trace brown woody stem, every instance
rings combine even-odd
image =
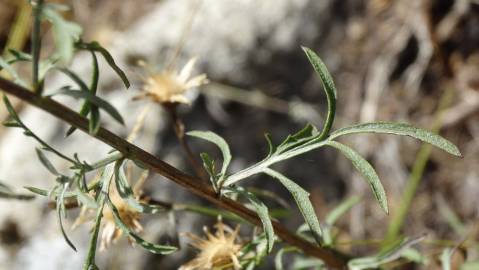
[[[182,120],[178,115],[177,110],[177,105],[179,104],[173,103],[165,104],[164,106],[170,115],[175,133],[176,136],[182,148],[185,153],[187,159],[195,173],[197,177],[204,180],[209,179],[205,171],[201,165],[197,161],[194,154],[185,138],[185,128],[184,124]],[[202,181],[206,183],[208,181]]]
[[[258,226],[262,225],[261,221],[255,212],[238,203],[230,199],[218,197],[212,188],[204,184],[201,180],[186,174],[173,167],[155,156],[132,144],[108,130],[104,128],[101,128],[94,137],[119,151],[127,158],[139,161],[151,170],[167,178],[197,195],[209,201],[222,209],[230,211],[241,217],[247,221]],[[14,96],[50,114],[83,131],[88,134],[88,120],[67,107],[50,98],[36,95],[27,89],[5,79],[0,77],[0,89],[4,92]],[[329,268],[340,269],[346,269],[346,264],[349,257],[335,250],[319,246],[307,241],[293,233],[289,231],[277,221],[273,221],[274,230],[276,235],[289,245],[294,246],[301,250],[306,254],[321,259]]]

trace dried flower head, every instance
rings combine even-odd
[[[238,257],[240,253],[242,246],[240,243],[238,236],[239,230],[239,224],[234,231],[223,223],[221,219],[219,219],[215,226],[216,230],[215,234],[211,234],[205,226],[204,230],[206,235],[206,239],[197,236],[193,234],[187,233],[186,235],[193,240],[191,245],[196,248],[199,252],[195,258],[189,262],[183,265],[178,269],[183,270],[204,270],[231,265],[231,269],[240,269],[241,267]]]
[[[110,197],[111,201],[117,209],[120,215],[121,220],[131,229],[136,232],[139,233],[143,231],[143,227],[140,223],[141,213],[131,208],[117,193],[116,188],[112,188],[110,191]],[[104,250],[108,248],[111,244],[116,242],[120,238],[122,234],[122,230],[117,227],[113,213],[111,209],[106,206],[103,210],[103,215],[102,230],[100,246],[100,250]]]
[[[132,230],[137,233],[142,233],[143,228],[140,222],[142,214],[131,207],[128,204],[125,200],[120,197],[116,188],[116,185],[112,184],[110,187],[109,196],[110,199],[117,209],[124,224],[128,226]],[[105,250],[119,239],[123,233],[121,229],[116,225],[114,216],[112,210],[106,206],[103,208],[102,229],[100,246],[100,250]],[[94,217],[90,214],[94,214],[95,211],[84,206],[72,227],[72,229],[76,228],[79,225],[91,221]],[[145,171],[136,182],[133,191],[137,200],[140,200],[140,196],[142,192],[142,187],[148,175],[148,171]]]
[[[191,58],[179,73],[172,70],[166,70],[156,74],[153,74],[146,78],[144,84],[143,89],[144,93],[134,98],[137,99],[147,97],[151,98],[155,102],[162,104],[169,103],[179,103],[190,104],[189,100],[185,96],[185,92],[190,89],[196,87],[206,84],[208,81],[206,74],[201,74],[191,78],[194,66],[196,62],[196,58]]]

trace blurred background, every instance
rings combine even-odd
[[[427,240],[417,248],[429,259],[426,269],[439,269],[438,256],[445,247],[460,247],[452,258],[456,267],[463,260],[479,260],[479,2],[475,0],[238,0],[234,1],[210,0],[86,0],[80,1],[56,0],[71,7],[65,17],[82,25],[84,41],[97,40],[111,52],[134,84],[125,92],[119,79],[102,63],[100,93],[121,110],[127,128],[108,121],[103,124],[125,137],[131,130],[139,113],[148,104],[146,100],[132,101],[138,95],[146,77],[171,65],[179,71],[191,57],[198,57],[195,73],[206,73],[211,83],[187,93],[192,105],[181,105],[179,113],[187,130],[212,130],[223,136],[230,145],[234,159],[230,170],[234,172],[262,159],[268,153],[264,133],[270,133],[276,143],[308,123],[321,126],[326,110],[326,100],[320,84],[300,46],[311,47],[323,59],[334,78],[338,89],[338,101],[335,128],[361,122],[380,121],[404,122],[439,133],[460,147],[464,158],[456,158],[444,152],[422,145],[414,139],[380,135],[363,135],[344,137],[342,141],[357,150],[376,168],[389,197],[390,215],[385,215],[377,205],[367,184],[344,157],[330,149],[321,149],[274,166],[309,191],[320,220],[341,201],[355,195],[362,197],[361,202],[339,221],[341,250],[357,255],[372,254],[386,236],[392,219],[404,203],[404,193],[411,181],[418,184],[400,232],[409,236],[427,233]],[[80,269],[89,237],[90,222],[68,232],[80,251],[75,253],[63,241],[55,215],[44,197],[29,202],[0,200],[0,269]],[[35,143],[17,130],[0,127],[0,179],[17,190],[25,186],[51,187],[54,180],[42,166],[35,153]],[[26,124],[46,140],[69,154],[78,153],[84,159],[93,161],[107,153],[109,148],[79,132],[66,139],[64,133],[68,127],[46,114],[15,100],[15,105]],[[98,255],[101,269],[174,269],[194,256],[194,250],[187,247],[188,239],[180,236],[182,251],[172,256],[155,256],[139,248],[132,248],[125,239]],[[177,141],[169,117],[160,106],[155,105],[146,117],[145,127],[136,143],[178,168],[193,173]],[[31,11],[27,1],[0,0],[0,50],[8,47],[29,51]],[[145,238],[159,241],[172,231],[201,233],[202,225],[211,225],[216,219],[189,213],[178,213],[175,224],[167,217],[144,217]],[[152,198],[171,202],[204,203],[196,197],[159,176],[150,175],[144,190]],[[288,193],[272,179],[256,177],[246,181],[248,185],[272,191],[284,198],[292,208],[290,215],[281,221],[293,230],[303,222]],[[71,65],[81,74],[87,75],[91,67],[89,54],[78,54]],[[188,140],[195,154],[206,151],[219,158],[214,146],[195,140]],[[47,80],[47,89],[57,89],[69,81],[65,77],[53,74]],[[51,29],[44,26],[43,51],[52,51]],[[66,225],[70,228],[79,210],[71,210]],[[67,165],[56,159],[57,168],[67,169]],[[147,68],[136,65],[139,59],[147,62]],[[2,121],[8,117],[2,106],[0,113]],[[28,74],[29,68],[20,66],[18,71]],[[401,265],[398,269],[415,269],[410,265]],[[73,108],[79,105],[66,99]],[[267,261],[263,269],[272,269]],[[242,225],[246,233],[250,226]]]

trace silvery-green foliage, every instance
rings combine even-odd
[[[217,168],[214,156],[206,152],[200,155],[211,182],[212,187],[219,197],[224,196],[234,200],[244,200],[249,208],[256,211],[261,222],[263,233],[254,229],[251,237],[242,247],[239,257],[241,265],[246,269],[254,269],[268,253],[273,252],[275,243],[280,241],[275,235],[273,224],[275,215],[269,208],[266,200],[241,185],[248,178],[255,175],[261,175],[277,181],[291,194],[305,222],[298,230],[298,236],[327,249],[335,245],[333,227],[338,219],[359,202],[359,198],[353,197],[340,204],[327,215],[322,225],[310,200],[309,193],[296,182],[280,172],[272,169],[273,165],[328,145],[337,150],[350,160],[369,185],[380,207],[387,213],[388,206],[386,193],[374,168],[353,149],[336,140],[345,135],[364,133],[394,134],[412,137],[433,145],[453,155],[460,156],[458,148],[449,141],[434,133],[402,123],[381,122],[357,124],[332,131],[338,95],[332,76],[319,56],[312,49],[301,47],[322,84],[327,101],[327,114],[324,125],[319,129],[311,123],[276,144],[272,135],[265,135],[269,150],[264,159],[238,172],[228,171],[233,158],[228,142],[212,131],[189,131],[187,135],[216,144],[222,155],[221,167]],[[32,138],[39,144],[36,153],[40,162],[55,180],[51,188],[25,187],[29,192],[46,197],[55,203],[60,229],[68,245],[76,251],[63,225],[63,221],[67,216],[67,202],[76,202],[78,206],[95,211],[94,226],[91,232],[88,250],[83,269],[88,270],[98,269],[95,260],[98,238],[104,210],[111,210],[117,228],[140,246],[153,253],[166,255],[175,252],[179,247],[166,244],[156,244],[146,241],[125,224],[117,206],[110,199],[110,190],[113,186],[127,206],[141,214],[166,214],[171,218],[175,212],[187,209],[184,205],[158,206],[142,201],[134,191],[125,172],[125,164],[132,161],[139,167],[144,167],[133,158],[114,151],[102,159],[90,164],[84,161],[75,153],[72,157],[66,155],[43,140],[23,123],[8,98],[4,94],[3,101],[10,116],[3,124],[7,127],[21,129],[25,136]],[[19,62],[31,62],[33,69],[33,90],[41,97],[45,76],[50,72],[60,72],[69,78],[74,84],[62,86],[54,95],[65,95],[81,100],[78,114],[89,119],[88,132],[95,136],[100,130],[102,113],[106,113],[119,123],[124,124],[121,112],[99,95],[98,87],[100,76],[97,57],[102,57],[118,76],[127,89],[130,85],[128,78],[107,50],[96,41],[86,42],[81,39],[82,30],[80,26],[63,18],[61,12],[65,10],[64,6],[46,3],[34,7],[34,38],[32,38],[32,55],[11,49],[6,57],[0,59],[0,70],[6,71],[17,84],[29,88],[27,81],[16,72],[13,66]],[[423,238],[416,238],[397,243],[389,249],[373,256],[351,259],[348,264],[350,269],[355,270],[377,267],[407,254],[408,248]],[[85,50],[90,53],[92,61],[91,77],[87,82],[68,66],[75,52]],[[41,60],[39,49],[41,40],[38,36],[41,20],[51,23],[56,51]],[[293,269],[323,269],[324,265],[322,261],[300,255],[293,265]],[[188,208],[194,212],[209,215],[223,214],[226,218],[237,221],[244,221],[234,214],[206,207],[196,206]],[[26,200],[32,199],[33,195],[18,193],[0,182],[0,198]],[[278,251],[275,261],[276,269],[284,269],[282,257],[284,253],[300,251],[297,247],[286,246]],[[70,168],[60,170],[53,165],[52,158],[62,159],[69,164]],[[451,253],[445,250],[442,257],[445,270]],[[99,173],[99,178],[89,179],[89,172]],[[70,127],[66,133],[67,137],[75,131],[75,127]]]
[[[220,180],[215,180],[213,187],[221,195],[221,188],[233,187],[251,176],[262,173],[268,175],[277,180],[291,193],[297,203],[298,207],[318,244],[330,245],[332,240],[329,231],[327,235],[323,235],[321,227],[312,205],[308,198],[309,194],[296,183],[280,173],[269,168],[276,163],[287,160],[302,154],[324,146],[330,146],[338,150],[351,161],[353,165],[361,174],[371,188],[373,194],[383,210],[388,213],[388,205],[386,192],[376,172],[369,162],[353,149],[335,140],[342,136],[360,133],[377,133],[409,136],[431,144],[455,156],[461,155],[457,147],[449,141],[434,133],[402,123],[381,122],[358,124],[336,130],[331,132],[335,114],[337,93],[333,80],[325,65],[318,55],[308,48],[303,47],[304,52],[321,80],[328,104],[327,118],[321,131],[311,124],[306,125],[303,129],[283,140],[279,145],[275,145],[272,140],[272,136],[268,134],[265,135],[269,150],[266,157],[262,160],[238,172],[226,174],[226,168],[231,159],[231,154],[225,140],[214,133],[199,131],[190,131],[188,134],[217,144],[222,149],[224,161]],[[213,167],[211,162],[203,158],[207,171],[211,173]],[[202,157],[209,157],[206,153]],[[211,178],[216,179],[216,175]]]

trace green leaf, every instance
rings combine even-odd
[[[89,90],[89,89],[85,82],[75,73],[67,68],[57,68],[57,69],[72,79],[78,86],[82,91],[84,91],[88,92]],[[65,87],[62,89],[69,89],[69,87]]]
[[[86,43],[80,40],[80,41],[76,43],[77,48],[81,49],[85,49],[101,53],[105,60],[121,79],[123,82],[126,88],[130,88],[130,83],[126,75],[123,71],[115,62],[113,58],[110,53],[97,42],[95,41],[88,43]]]
[[[336,106],[337,93],[335,85],[333,80],[327,68],[323,62],[317,54],[310,49],[302,46],[302,48],[313,67],[316,72],[319,76],[323,85],[324,90],[326,94],[328,105],[328,110],[327,115],[323,129],[321,132],[320,139],[324,139],[328,135],[334,121]]]
[[[319,244],[321,243],[321,239],[322,231],[319,222],[312,204],[309,199],[309,193],[301,187],[291,180],[283,175],[271,169],[267,168],[264,169],[264,173],[278,180],[292,195],[296,202],[300,211],[318,243]]]
[[[219,147],[222,153],[223,157],[223,163],[221,173],[221,177],[220,182],[226,176],[226,172],[229,165],[231,161],[232,156],[231,155],[230,150],[228,145],[224,139],[218,135],[210,131],[191,131],[186,133],[187,135],[203,139],[215,144]]]
[[[374,269],[379,267],[379,266],[393,261],[401,257],[402,253],[413,245],[423,240],[426,236],[421,236],[409,240],[407,238],[399,242],[389,250],[385,252],[382,252],[374,256],[358,258],[353,259],[348,262],[348,266],[350,270]]]
[[[100,127],[100,115],[99,108],[93,104],[90,104],[86,102],[85,101],[84,105],[89,107],[91,111],[89,122],[89,133],[94,135],[99,131]],[[93,61],[93,67],[91,83],[90,88],[90,92],[94,95],[96,95],[99,79],[99,70],[97,57],[93,51],[91,51],[91,53]]]
[[[40,149],[36,148],[36,152],[39,159],[44,166],[46,168],[54,175],[59,176],[60,174],[55,168],[53,165]]]
[[[3,95],[3,100],[6,108],[12,118],[16,121],[21,124],[21,122],[17,114],[8,98],[4,93]]]
[[[426,255],[421,254],[421,252],[413,248],[408,248],[402,252],[401,257],[407,260],[418,264],[422,264],[424,265],[426,264],[428,259]]]
[[[375,197],[379,203],[380,207],[388,214],[388,206],[386,193],[378,176],[373,167],[362,157],[356,152],[352,149],[345,145],[334,141],[328,141],[326,144],[339,150],[350,160],[354,166],[363,176],[370,186],[372,190]]]
[[[98,131],[100,127],[100,115],[98,107],[92,104],[87,100],[83,102],[83,103],[79,112],[80,115],[85,117],[91,112],[89,124],[89,134],[95,135]],[[92,72],[92,77],[89,89],[88,90],[94,95],[96,95],[98,86],[99,78],[99,72],[98,61],[94,51],[90,51],[92,58],[93,71]],[[67,137],[73,133],[77,129],[72,126],[66,133]],[[81,90],[85,90],[86,85],[82,82],[84,86],[80,86]]]
[[[88,100],[88,101],[102,109],[106,112],[116,120],[124,126],[124,122],[122,117],[115,107],[114,108],[111,104],[97,96],[96,96],[91,93],[87,91],[73,90],[64,89],[57,93],[57,94],[61,94],[70,96],[76,98],[80,98]]]
[[[59,193],[56,189],[51,191],[44,189],[29,186],[25,186],[23,187],[33,193],[43,196],[55,196],[56,199],[56,195],[57,197]],[[73,192],[68,192],[68,191],[63,195],[64,197],[64,199],[75,198],[76,198],[77,194]]]
[[[361,200],[361,198],[357,196],[352,196],[352,197],[342,202],[337,206],[330,212],[328,214],[325,219],[326,226],[323,229],[323,237],[324,243],[327,247],[333,244],[332,231],[332,227],[339,218],[347,212]]]
[[[7,120],[2,123],[4,125],[2,126],[9,127],[20,128],[23,126],[15,120]]]
[[[50,22],[53,26],[53,32],[55,43],[56,49],[56,53],[60,59],[64,63],[68,63],[72,59],[74,51],[74,44],[79,38],[82,32],[82,28],[78,24],[67,21],[56,11],[56,6],[47,4],[43,6],[42,13],[43,17]]]
[[[8,51],[14,58],[15,62],[24,61],[31,61],[32,59],[31,55],[27,53],[13,49],[9,48]]]
[[[111,201],[108,197],[106,201],[111,210],[112,210],[116,225],[127,235],[131,237],[134,241],[145,249],[155,254],[160,254],[165,255],[170,254],[177,251],[177,247],[171,246],[154,244],[147,241],[143,239],[129,229],[129,227],[121,220],[119,211]]]
[[[49,196],[49,193],[51,193],[47,190],[34,187],[28,186],[24,186],[24,188],[36,194],[43,196]]]
[[[338,219],[346,213],[353,207],[358,204],[361,200],[361,198],[357,196],[353,196],[345,200],[335,207],[333,210],[328,213],[325,219],[325,222],[330,225],[334,225]]]
[[[115,181],[116,187],[120,196],[127,202],[127,204],[135,210],[142,213],[149,213],[153,214],[166,210],[159,206],[153,206],[139,202],[137,200],[134,193],[131,188],[122,166],[124,161],[121,159],[117,161],[116,160],[114,169]]]
[[[451,262],[452,256],[454,252],[454,249],[448,248],[447,248],[443,250],[440,257],[441,265],[443,270],[451,270]]]
[[[14,82],[26,88],[28,88],[28,84],[24,81],[23,81],[15,70],[16,69],[13,69],[7,61],[5,61],[0,55],[0,71],[4,69],[13,77]]]
[[[272,154],[278,154],[283,153],[296,147],[303,145],[308,142],[314,139],[316,139],[319,134],[315,126],[311,125],[312,124],[307,124],[303,129],[292,135],[289,135],[280,145],[276,147],[276,151]]]
[[[68,183],[65,184],[63,184],[63,188],[60,194],[61,195],[57,197],[56,204],[57,214],[61,231],[64,238],[68,245],[76,252],[77,250],[76,248],[69,238],[65,231],[63,224],[63,217],[66,216],[66,212],[64,202],[64,196],[69,185]]]
[[[98,132],[101,126],[100,117],[100,113],[98,107],[97,107],[93,105],[91,107],[91,111],[89,119],[89,133],[93,135],[96,135]]]
[[[296,258],[296,259],[293,264],[292,267],[293,270],[310,270],[314,269],[317,270],[321,270],[326,269],[324,262],[319,259],[313,258]]]
[[[210,176],[210,180],[215,192],[218,192],[219,189],[218,176],[216,172],[215,163],[210,157],[207,153],[200,153],[200,156],[203,162],[203,166],[207,172]]]
[[[97,209],[99,206],[95,200],[87,193],[82,192],[78,190],[73,192],[73,193],[76,194],[76,197],[81,204],[86,207],[92,209]]]
[[[283,254],[288,251],[284,248],[281,248],[277,253],[274,260],[275,268],[277,270],[284,270],[283,261]]]
[[[5,184],[1,182],[0,183],[0,198],[5,199],[9,199],[26,200],[30,200],[34,198],[36,196],[29,194],[19,194],[14,192],[10,187]]]
[[[267,250],[269,254],[272,250],[274,243],[275,239],[273,226],[271,220],[267,206],[261,201],[252,193],[248,191],[241,188],[229,188],[228,190],[234,193],[238,193],[248,199],[254,207],[262,223],[263,227],[263,231],[265,232],[267,240]]]
[[[335,131],[331,134],[330,139],[333,139],[344,135],[360,133],[382,133],[399,135],[412,137],[435,146],[453,155],[458,156],[462,156],[459,150],[454,144],[440,136],[429,131],[411,126],[411,125],[403,123],[381,122],[374,122],[372,123],[367,123],[359,124],[348,127],[342,128]]]
[[[267,133],[265,134],[264,135],[268,145],[268,153],[267,157],[269,157],[275,153],[276,152],[276,148],[272,142],[271,135]]]
[[[208,154],[209,153],[200,153],[200,156],[203,162],[203,165],[206,170],[211,177],[215,179],[217,177],[215,169],[215,163]]]

